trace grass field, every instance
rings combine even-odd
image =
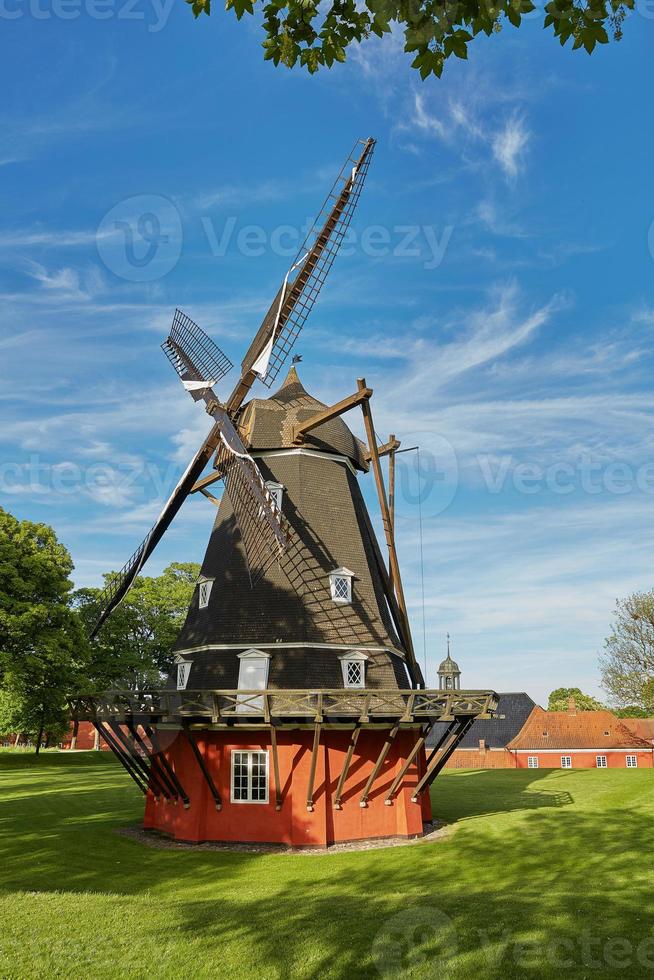
[[[434,812],[452,824],[452,833],[445,841],[364,852],[315,855],[263,855],[202,851],[156,850],[114,834],[115,827],[137,823],[143,802],[123,772],[106,754],[33,754],[0,752],[0,978],[63,977],[251,977],[292,978],[381,976],[442,977],[628,977],[654,974],[654,772],[650,770],[564,771],[453,771],[436,780],[433,790]]]

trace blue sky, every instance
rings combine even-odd
[[[473,44],[469,63],[448,63],[444,79],[420,83],[395,39],[366,42],[341,67],[310,77],[262,62],[258,25],[220,12],[195,23],[184,3],[3,0],[0,129],[0,503],[17,515],[51,523],[74,556],[78,585],[98,584],[102,571],[120,566],[144,535],[209,422],[181,388],[159,348],[178,304],[237,362],[285,274],[300,229],[318,207],[356,137],[374,135],[379,143],[346,254],[340,256],[299,344],[306,387],[327,402],[349,394],[362,374],[373,388],[376,430],[421,446],[423,476],[419,481],[413,454],[400,457],[399,542],[418,650],[423,655],[418,489],[421,485],[428,677],[433,681],[449,629],[466,686],[525,689],[541,701],[557,685],[600,691],[596,663],[617,597],[651,586],[654,449],[651,334],[654,328],[654,204],[649,84],[654,10],[644,5],[626,23],[624,40],[588,55],[562,50],[536,20]],[[213,513],[207,501],[192,499],[148,566],[154,574],[170,560],[201,560]],[[149,250],[136,221],[153,213],[167,243]],[[111,231],[118,220],[132,228],[135,263]]]

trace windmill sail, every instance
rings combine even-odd
[[[358,140],[348,157],[285,278],[242,363],[242,378],[228,402],[229,410],[235,410],[257,375],[268,387],[272,385],[292,348],[315,302],[334,260],[348,227],[362,190],[372,157],[375,140]],[[253,375],[248,385],[243,383],[248,373]]]
[[[107,618],[125,596],[142,568],[181,507],[191,488],[203,471],[219,440],[219,434],[215,425],[209,435],[191,461],[162,510],[157,520],[143,541],[120,571],[112,578],[100,596],[101,613],[91,633],[92,640]]]
[[[176,309],[170,334],[161,346],[185,387],[195,400],[199,400],[204,392],[222,379],[234,365],[218,346],[185,314],[181,310]]]
[[[267,487],[257,464],[248,453],[226,412],[219,422],[221,429],[221,440],[214,463],[215,468],[220,472],[236,518],[247,558],[251,584],[255,583],[280,556],[288,544],[288,531],[278,507]]]

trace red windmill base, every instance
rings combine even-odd
[[[177,736],[166,751],[167,761],[179,772],[184,773],[184,789],[189,798],[189,805],[147,792],[144,828],[160,831],[177,840],[193,842],[215,841],[273,843],[297,847],[318,846],[370,838],[416,837],[422,833],[424,823],[431,820],[429,793],[423,793],[415,804],[410,800],[426,767],[423,747],[415,756],[397,789],[391,792],[416,744],[416,729],[400,731],[390,745],[376,778],[375,768],[389,732],[363,728],[357,738],[356,755],[347,760],[353,733],[339,730],[324,731],[314,756],[314,734],[309,730],[280,731],[276,737],[277,772],[271,778],[259,801],[234,801],[235,760],[245,759],[248,766],[253,753],[270,761],[274,751],[269,735],[255,732],[204,732],[194,737],[214,787],[207,781],[193,756],[193,749],[185,737]]]

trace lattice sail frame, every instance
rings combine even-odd
[[[184,313],[176,308],[170,333],[161,346],[183,384],[196,400],[202,397],[202,392],[220,381],[233,367],[232,362],[201,328]]]
[[[257,464],[249,455],[226,412],[218,423],[221,428],[221,439],[214,461],[214,467],[220,473],[237,521],[246,554],[251,584],[255,584],[285,549],[288,543],[289,527],[283,518],[275,498],[269,490]]]
[[[243,371],[251,370],[267,344],[272,338],[272,348],[265,373],[260,379],[267,387],[271,387],[294,345],[322,287],[349,226],[364,185],[376,143],[373,139],[359,139],[355,144],[323,204],[264,320],[257,336],[262,342],[260,348],[249,352],[242,364]]]

